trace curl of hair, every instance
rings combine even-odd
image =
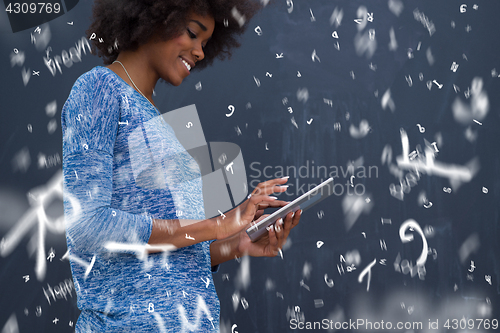
[[[262,7],[258,2],[251,0],[95,0],[93,7],[93,19],[89,28],[86,32],[87,38],[91,39],[93,53],[103,58],[104,64],[108,65],[117,59],[119,52],[127,50],[134,51],[141,45],[146,43],[157,31],[162,40],[169,40],[181,34],[187,22],[188,16],[191,12],[204,16],[208,14],[214,18],[215,26],[213,34],[210,40],[204,48],[205,58],[196,64],[195,69],[200,69],[212,64],[215,58],[222,60],[230,58],[232,49],[240,46],[238,38],[245,30],[251,17]],[[240,25],[243,21],[236,18],[244,18],[244,24]]]

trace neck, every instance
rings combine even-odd
[[[157,75],[148,68],[141,60],[145,59],[139,55],[139,52],[128,52],[124,51],[119,54],[117,61],[121,62],[125,68],[126,72],[119,63],[114,63],[106,67],[112,70],[133,88],[141,93],[154,105],[152,97],[154,88],[158,79]],[[131,80],[130,80],[126,73],[127,71],[130,76]]]

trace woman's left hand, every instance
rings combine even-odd
[[[284,245],[291,230],[293,228],[298,224],[301,216],[301,209],[295,213],[291,212],[285,216],[284,220],[279,220],[268,228],[268,233],[255,242],[252,242],[245,231],[242,231],[239,236],[238,253],[251,256],[258,257],[266,256],[267,257],[272,257],[277,255]],[[257,222],[268,215],[263,215]]]

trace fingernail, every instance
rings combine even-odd
[[[289,186],[290,185],[282,185],[279,187],[287,189]]]
[[[281,229],[279,225],[276,226],[276,231],[279,232],[281,231]]]
[[[278,198],[274,196],[273,196],[270,196],[268,197],[274,200]]]
[[[300,210],[300,214],[302,215],[303,210]]]
[[[288,179],[289,177],[290,176],[286,176],[281,178],[282,179],[285,180],[283,179]]]
[[[283,220],[281,217],[278,221],[278,225],[283,225]]]

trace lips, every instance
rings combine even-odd
[[[184,65],[187,69],[189,72],[191,69],[194,65],[191,64],[183,58],[181,56],[180,58],[181,60]]]

